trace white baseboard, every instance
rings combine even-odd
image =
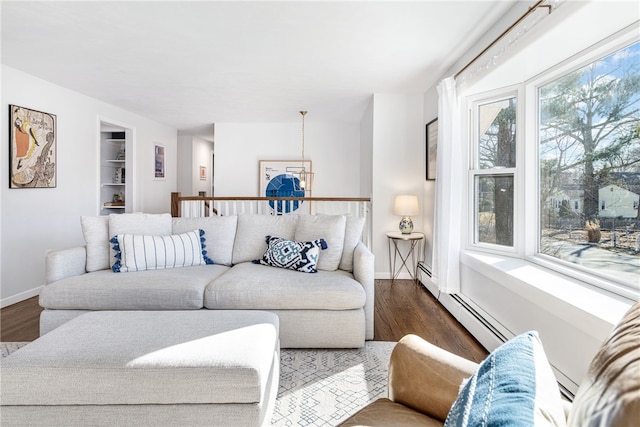
[[[374,274],[374,278],[376,279],[391,280],[391,276],[389,272],[379,272]],[[396,279],[397,280],[401,280],[405,279],[408,280],[412,280],[412,278],[408,272],[401,272]]]
[[[38,287],[34,288],[6,298],[0,300],[0,308],[4,308],[10,305],[20,302],[38,295],[43,287],[42,285]]]
[[[457,297],[453,295],[440,292],[437,287],[430,279],[430,272],[421,269],[419,277],[422,284],[453,316],[456,320],[462,324],[477,341],[489,351],[492,351],[504,342],[504,337],[498,336],[499,334],[487,325],[487,321],[483,317],[483,313],[478,313],[473,311]]]

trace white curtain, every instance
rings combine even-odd
[[[462,155],[460,124],[460,114],[456,91],[456,83],[454,77],[450,77],[443,80],[438,86],[439,99],[438,104],[438,135],[436,175],[434,232],[433,241],[432,280],[441,292],[450,293],[457,293],[460,289],[460,282],[459,265],[461,246],[462,215],[464,187],[466,183],[465,167]]]

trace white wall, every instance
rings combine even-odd
[[[178,143],[177,158],[177,191],[186,196],[196,195],[198,193],[193,193],[192,183],[193,167],[193,136],[189,135],[179,135],[177,138]]]
[[[418,196],[420,206],[422,206],[422,194],[425,171],[425,136],[423,122],[423,94],[375,94],[373,98],[372,171],[373,205],[373,225],[372,248],[375,255],[375,266],[376,278],[388,279],[390,275],[388,252],[388,241],[385,235],[386,231],[397,231],[400,218],[392,214],[395,196],[401,194],[412,194]],[[413,218],[414,231],[422,231],[424,226],[420,215]],[[409,278],[408,273],[403,271],[399,278]]]
[[[547,354],[559,379],[570,391],[575,392],[598,346],[606,337],[612,326],[623,312],[626,305],[618,298],[611,298],[568,280],[563,281],[538,269],[532,269],[528,279],[516,280],[514,274],[527,268],[524,261],[510,272],[479,262],[472,256],[463,256],[461,266],[461,299],[467,302],[490,323],[491,327],[503,334],[507,338],[527,330],[539,330]],[[463,86],[464,95],[469,95],[526,81],[565,59],[585,49],[637,20],[640,13],[636,2],[566,2],[518,42],[517,47],[490,72],[475,82]],[[478,340],[490,350],[499,344],[486,326],[480,324],[456,301],[448,295],[442,295],[440,299],[461,323],[470,330]],[[425,112],[437,104],[437,94],[433,87],[425,95]],[[529,285],[527,281],[556,288],[566,295],[562,297]],[[425,284],[435,294],[439,294],[427,278],[423,277]],[[425,184],[425,198],[432,193],[430,186]]]
[[[0,305],[5,306],[37,294],[45,279],[45,254],[47,250],[70,248],[84,243],[80,225],[80,216],[98,214],[98,181],[99,169],[98,150],[99,118],[127,124],[135,128],[135,175],[130,178],[136,185],[135,210],[154,213],[170,211],[170,192],[176,189],[176,130],[123,110],[53,84],[6,66],[2,66],[1,85],[1,106],[6,115],[9,103],[47,112],[57,115],[57,187],[52,189],[9,189],[8,175],[8,132],[5,115],[0,128],[2,145],[0,149],[1,181],[1,263]],[[166,181],[154,181],[154,142],[167,146]]]
[[[373,108],[373,95],[364,113],[360,123],[360,194],[364,197],[371,196],[373,193],[372,183],[373,175],[372,165],[373,166]]]
[[[211,196],[212,169],[211,164],[212,153],[214,146],[213,142],[204,139],[196,136],[191,136],[183,135],[178,137],[178,174],[177,191],[181,192],[183,196],[191,196],[198,195],[200,191],[205,191],[207,196]],[[200,177],[200,166],[206,166],[206,179],[201,181]]]
[[[215,123],[215,186],[216,196],[257,196],[259,188],[258,174],[259,160],[299,160],[301,156],[301,121],[289,123]],[[314,122],[312,110],[305,118],[305,159],[312,161],[312,168],[315,175],[312,191],[312,197],[369,197],[360,193],[360,137],[358,124]]]

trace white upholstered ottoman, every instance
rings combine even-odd
[[[257,311],[192,310],[188,311],[100,311],[82,315],[46,334],[1,361],[1,390],[0,425],[5,426],[13,425],[116,426],[246,426],[269,425],[276,397],[279,380],[279,361],[278,317],[272,313]]]

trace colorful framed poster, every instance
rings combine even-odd
[[[57,184],[56,155],[57,147],[56,115],[14,105],[9,105],[9,148],[10,152],[9,161],[9,188],[55,188]]]
[[[162,145],[156,144],[154,148],[154,161],[155,165],[154,170],[155,168],[154,176],[156,180],[161,180],[165,179],[165,156],[166,148]]]
[[[300,187],[300,179],[294,175],[303,169],[308,172],[312,172],[312,165],[310,160],[296,160],[292,161],[272,160],[259,160],[259,197],[294,197],[299,198],[310,197],[310,191],[306,191]],[[309,204],[302,201],[268,201],[271,208],[278,214],[295,212],[302,213],[309,211]]]

